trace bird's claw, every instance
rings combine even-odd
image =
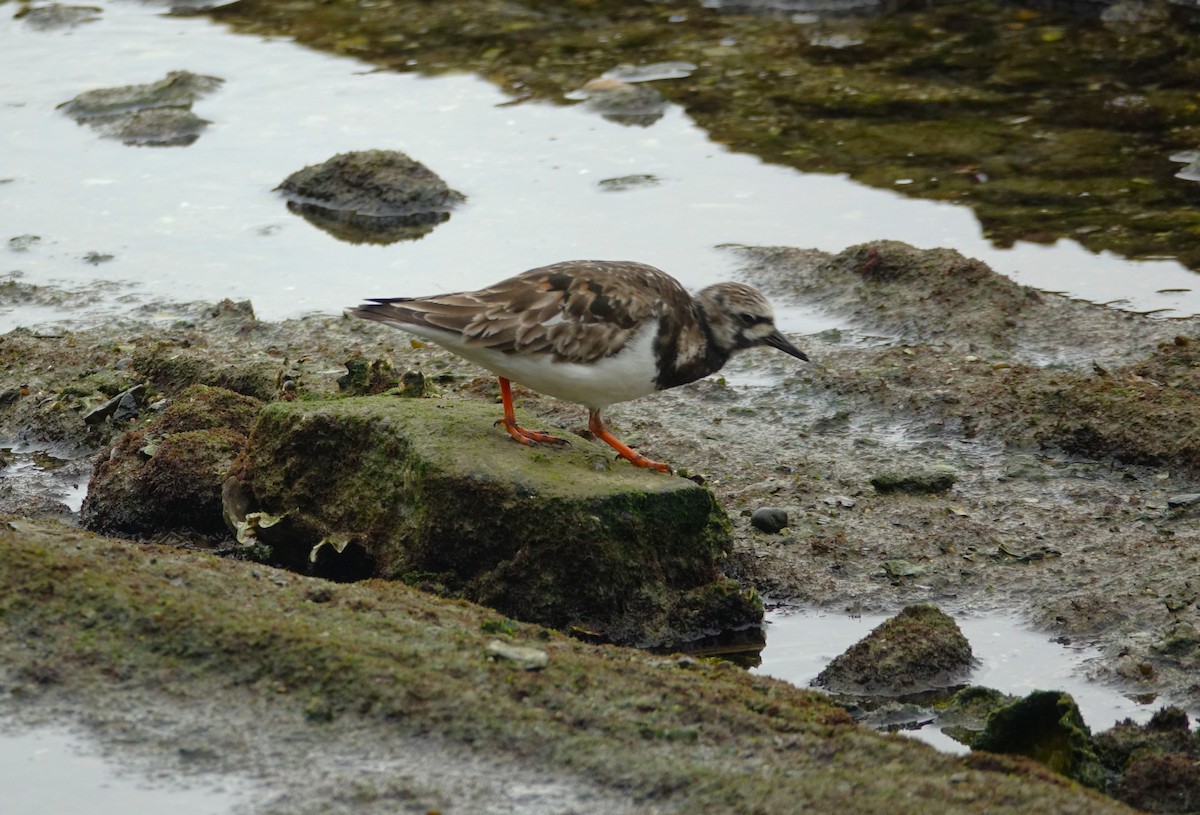
[[[554,436],[544,431],[529,430],[518,425],[514,422],[511,423],[502,419],[495,422],[493,426],[503,426],[512,438],[520,443],[527,445],[541,444],[570,445],[569,441]]]
[[[635,454],[635,457],[628,457],[620,453],[614,456],[614,460],[625,460],[630,462],[634,466],[645,469],[650,469],[660,473],[674,475],[675,471],[670,464],[653,460],[639,454]]]

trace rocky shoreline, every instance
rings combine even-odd
[[[1198,653],[1195,519],[1188,497],[1197,477],[1190,432],[1200,372],[1193,361],[1193,321],[1154,320],[1018,288],[981,265],[945,250],[921,251],[888,242],[853,248],[837,256],[786,249],[739,249],[748,279],[783,302],[818,302],[852,323],[855,339],[836,335],[805,338],[813,364],[804,368],[768,355],[750,355],[725,374],[621,407],[613,415],[622,435],[647,452],[687,466],[731,517],[731,549],[723,571],[771,601],[890,613],[912,602],[931,602],[951,613],[998,609],[1017,613],[1052,637],[1098,645],[1105,652],[1095,679],[1192,709]],[[632,789],[665,810],[766,796],[761,785],[709,790],[682,781],[700,768],[634,774],[609,752],[628,742],[602,740],[576,755],[594,725],[581,725],[535,750],[524,740],[556,720],[581,722],[564,702],[536,702],[536,722],[501,718],[482,728],[447,709],[414,718],[378,700],[400,688],[505,662],[482,653],[493,638],[550,653],[550,666],[567,653],[571,673],[628,674],[628,665],[668,665],[704,676],[703,684],[650,691],[658,679],[630,675],[611,703],[659,692],[643,713],[683,710],[681,720],[652,725],[666,743],[736,751],[816,721],[822,735],[799,752],[808,760],[852,742],[862,753],[840,765],[860,783],[871,767],[912,755],[911,777],[948,783],[930,796],[963,786],[962,812],[984,811],[980,790],[967,787],[1016,783],[1022,796],[1053,796],[1043,811],[1104,811],[1102,803],[1055,785],[1022,764],[954,780],[998,758],[939,759],[931,770],[929,750],[859,731],[821,697],[694,660],[667,659],[575,642],[483,610],[374,581],[349,586],[289,574],[239,559],[213,560],[210,550],[238,552],[232,537],[182,530],[143,531],[142,543],[106,541],[54,523],[74,518],[53,492],[67,481],[88,479],[93,451],[107,449],[139,422],[158,421],[188,388],[217,387],[263,403],[320,400],[339,395],[350,359],[380,360],[434,384],[425,399],[494,401],[493,379],[431,346],[411,348],[400,333],[336,316],[261,323],[247,305],[181,306],[170,325],[132,319],[97,328],[41,334],[20,329],[0,338],[0,357],[12,384],[0,393],[0,430],[15,449],[51,451],[61,466],[31,492],[6,478],[0,504],[7,518],[6,685],[32,710],[54,704],[84,708],[115,675],[130,705],[162,677],[183,697],[219,693],[234,709],[278,683],[318,720],[403,722],[454,743],[511,745],[524,764],[589,777],[610,791]],[[385,612],[381,618],[438,632],[428,651],[398,667],[345,674],[364,609],[399,603],[409,611]],[[728,714],[729,687],[788,701],[788,712],[745,723],[710,742],[710,724]],[[300,631],[278,640],[270,631],[302,609],[308,634],[329,626],[323,612],[350,613],[336,637],[349,651],[303,657],[314,646]],[[542,426],[569,434],[582,429],[578,407],[520,392],[519,403]],[[190,586],[215,579],[216,585],[189,596],[187,620],[142,611],[175,603],[158,596],[170,585],[144,573],[170,572]],[[86,420],[100,405],[143,385],[136,421]],[[288,612],[222,610],[221,602],[260,602],[250,586],[286,587]],[[69,579],[92,581],[48,602],[29,604],[36,587]],[[787,527],[767,533],[750,522],[754,510],[765,506],[787,511]],[[901,477],[888,485],[936,474],[937,489],[880,489],[882,474]],[[246,642],[284,661],[241,672]],[[755,754],[734,765],[792,767],[797,755]],[[572,703],[594,708],[593,684]],[[55,292],[28,286],[22,295],[34,301]],[[737,386],[739,377],[779,383],[770,387]],[[750,701],[748,709],[773,710],[777,702]]]

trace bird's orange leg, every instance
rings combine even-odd
[[[674,473],[669,464],[652,460],[638,453],[613,436],[603,424],[598,410],[590,410],[589,417],[589,428],[596,437],[616,450],[620,457],[639,467],[655,470],[664,473]]]
[[[514,409],[510,381],[500,376],[499,379],[504,414],[504,418],[494,423],[504,427],[511,437],[522,444],[531,445],[535,443],[558,444],[570,444],[566,440],[558,438],[542,431],[536,431],[525,429],[517,424]]]

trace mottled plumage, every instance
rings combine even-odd
[[[670,468],[634,453],[610,435],[598,415],[608,405],[693,381],[719,370],[734,352],[757,345],[770,345],[803,360],[808,359],[774,327],[772,307],[758,291],[739,283],[718,283],[692,297],[675,279],[655,267],[633,262],[569,261],[534,269],[477,291],[413,298],[376,299],[346,312],[354,316],[387,323],[435,342],[499,375],[505,407],[504,426],[514,438],[525,443],[560,441],[550,436],[518,427],[513,419],[508,379],[543,393],[589,407],[591,430],[633,463],[665,471]]]

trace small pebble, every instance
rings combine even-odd
[[[785,509],[770,507],[762,507],[755,510],[751,515],[751,524],[756,528],[770,534],[776,534],[788,525],[788,513]]]

